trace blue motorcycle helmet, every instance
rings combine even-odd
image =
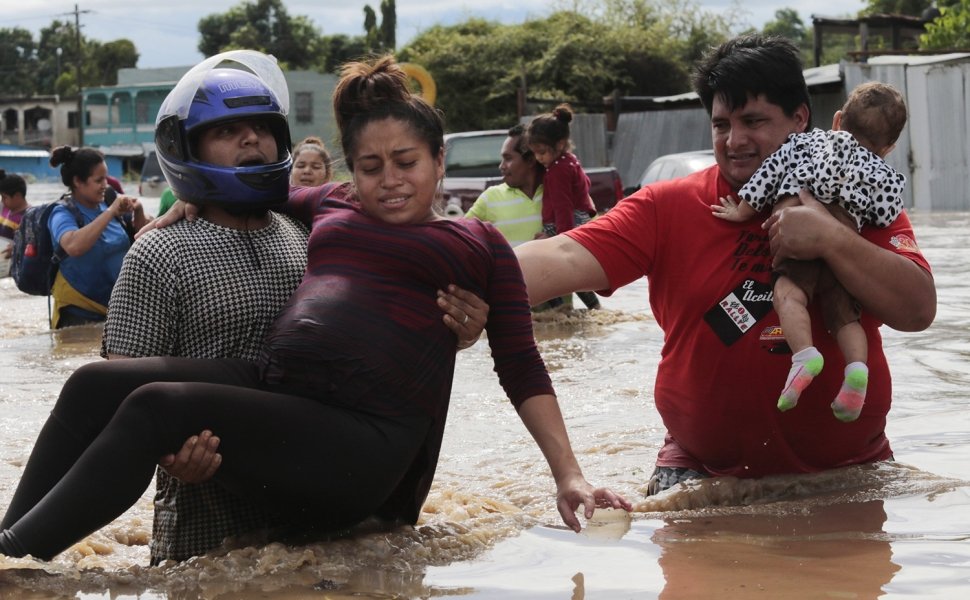
[[[289,173],[292,166],[291,143],[287,119],[289,97],[285,79],[274,58],[252,50],[236,50],[219,54],[205,60],[186,73],[162,103],[156,119],[155,144],[160,166],[167,181],[179,199],[198,205],[215,205],[234,213],[262,210],[278,206],[286,201],[289,188]],[[241,119],[259,120],[268,125],[277,143],[277,161],[268,164],[227,167],[199,161],[196,146],[202,132],[216,125]],[[233,61],[248,70],[224,66]]]

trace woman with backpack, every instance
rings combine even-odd
[[[141,204],[136,198],[121,195],[109,206],[104,203],[105,191],[109,186],[107,167],[102,152],[92,148],[73,149],[69,145],[53,149],[50,161],[52,167],[60,167],[61,179],[69,190],[51,213],[48,227],[54,244],[60,246],[66,256],[61,262],[51,291],[54,301],[52,327],[56,329],[68,326],[104,321],[111,292],[120,271],[123,258],[130,246],[129,232],[137,231],[148,222]]]

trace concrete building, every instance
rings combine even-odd
[[[71,98],[63,99],[56,95],[49,96],[17,97],[0,97],[0,144],[46,149],[65,144],[76,144],[78,139],[77,120],[77,100]]]

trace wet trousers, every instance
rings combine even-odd
[[[178,451],[186,439],[208,428],[221,438],[222,463],[213,479],[234,493],[241,494],[318,530],[335,530],[356,524],[379,509],[404,477],[426,437],[431,419],[424,415],[385,417],[333,405],[261,383],[256,365],[236,359],[143,358],[96,362],[81,367],[68,379],[34,447],[19,485],[0,525],[0,554],[49,559],[119,516],[138,500],[150,483],[160,456]]]

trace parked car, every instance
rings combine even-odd
[[[646,169],[640,179],[639,187],[658,181],[672,179],[685,176],[713,165],[716,161],[712,149],[707,149],[663,155],[654,160]]]
[[[150,152],[146,157],[142,167],[139,185],[139,196],[148,197],[160,197],[162,193],[168,185],[161,170],[155,150]]]
[[[445,134],[445,175],[443,183],[443,210],[448,217],[462,216],[486,188],[503,182],[499,166],[502,145],[507,137],[507,130],[486,130]],[[583,168],[590,179],[590,195],[598,212],[604,212],[615,205],[623,196],[623,188],[618,171],[613,167]]]

